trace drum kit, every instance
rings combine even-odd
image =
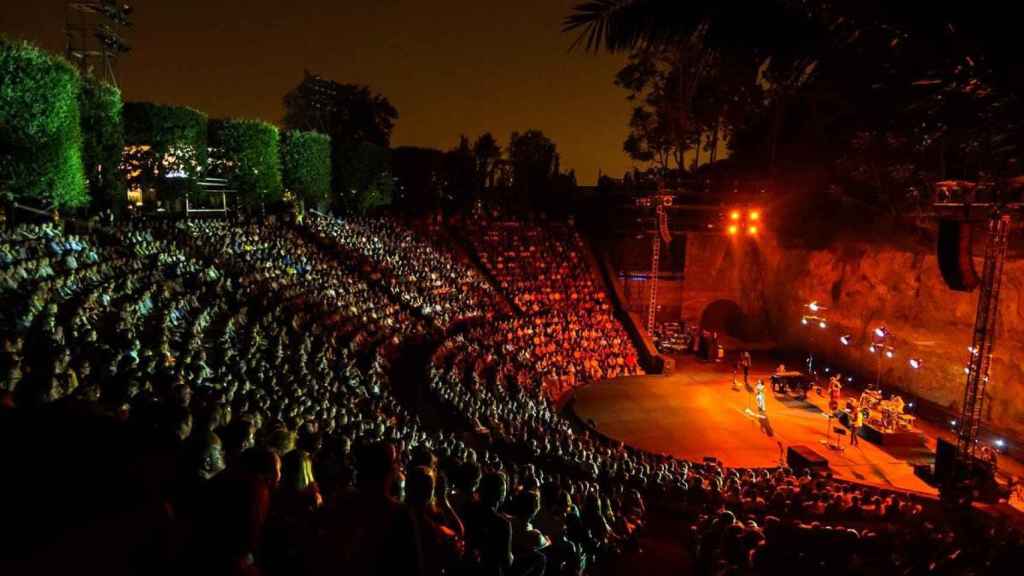
[[[860,407],[867,422],[887,432],[907,431],[913,429],[916,417],[904,413],[905,404],[900,396],[894,395],[888,399],[883,399],[880,390],[867,390],[860,397]]]

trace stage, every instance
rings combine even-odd
[[[938,492],[914,474],[913,465],[926,462],[935,446],[935,437],[924,437],[925,445],[912,447],[879,447],[861,438],[858,446],[850,446],[849,435],[839,437],[843,452],[830,449],[823,443],[830,422],[822,410],[827,401],[811,393],[806,401],[773,394],[769,385],[767,372],[751,371],[751,383],[762,377],[766,382],[767,419],[757,416],[753,398],[740,383],[739,390],[733,390],[731,366],[687,360],[681,363],[674,374],[630,377],[600,382],[577,390],[570,406],[581,420],[605,436],[646,451],[697,461],[712,455],[728,467],[772,467],[784,462],[786,447],[801,445],[806,446],[827,460],[834,476],[856,482],[934,495]],[[834,418],[830,427],[843,427]]]

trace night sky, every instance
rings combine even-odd
[[[490,129],[504,147],[512,130],[541,129],[557,142],[564,170],[575,169],[580,184],[593,184],[599,170],[618,177],[632,164],[621,151],[629,110],[625,91],[611,84],[625,57],[567,51],[573,36],[559,32],[561,21],[576,0],[287,0],[135,0],[134,27],[127,36],[134,49],[118,66],[118,79],[125,99],[193,106],[211,116],[255,117],[280,124],[282,113],[281,97],[301,80],[304,68],[336,81],[365,84],[389,98],[400,113],[391,144],[451,148],[462,132],[471,138]],[[64,0],[3,0],[0,4],[0,34],[26,39],[50,51],[63,52]]]

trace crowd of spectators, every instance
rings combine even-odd
[[[137,527],[151,545],[131,558],[134,573],[299,574],[468,574],[541,575],[596,573],[613,557],[635,550],[647,527],[651,500],[692,520],[690,532],[682,535],[698,573],[778,573],[784,570],[920,573],[978,567],[977,573],[1005,568],[1021,550],[1020,534],[986,525],[968,530],[936,519],[927,502],[910,495],[864,487],[787,469],[740,470],[643,453],[599,438],[560,414],[551,392],[593,379],[638,371],[627,359],[632,346],[610,313],[603,292],[592,283],[570,228],[506,227],[476,243],[482,259],[523,313],[497,319],[484,309],[496,296],[471,268],[394,223],[359,221],[352,230],[321,219],[295,224],[270,219],[244,222],[204,221],[124,224],[102,236],[66,235],[58,224],[26,225],[0,232],[0,312],[3,430],[20,415],[51,415],[57,426],[82,422],[73,412],[131,431],[146,448],[121,459],[147,469],[145,490],[132,491],[147,524]],[[437,334],[448,323],[476,317],[464,330],[443,336],[428,365],[428,383],[442,415],[429,424],[398,397],[406,383],[395,379],[405,345]],[[28,495],[37,479],[21,473],[4,479],[21,483],[11,493]],[[11,547],[45,572],[36,546]],[[560,382],[562,363],[573,367],[576,381]]]
[[[537,224],[517,221],[507,222],[482,219],[467,224],[467,233],[482,262],[523,314],[503,323],[479,329],[473,338],[484,345],[492,345],[530,371],[548,396],[559,400],[577,386],[602,379],[642,374],[637,352],[628,335],[615,317],[606,292],[595,279],[591,265],[587,261],[581,239],[573,227],[562,223]]]

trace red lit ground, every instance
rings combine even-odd
[[[858,446],[850,446],[848,435],[841,438],[842,452],[829,449],[824,443],[828,420],[821,410],[828,402],[812,393],[807,402],[775,396],[768,392],[767,413],[771,436],[763,429],[750,396],[745,390],[733,391],[731,368],[688,360],[679,365],[675,374],[631,377],[601,382],[581,389],[576,393],[573,408],[578,416],[604,435],[643,450],[694,460],[713,455],[729,467],[768,467],[778,465],[785,456],[785,448],[794,445],[805,445],[827,459],[833,472],[837,477],[861,483],[934,495],[938,492],[914,474],[913,463],[927,461],[929,451],[934,454],[936,429],[924,424],[926,446],[916,450],[885,450],[861,438]],[[767,370],[755,370],[751,374],[752,379],[768,377]],[[1020,465],[1006,461],[1015,469]],[[833,420],[832,427],[841,426]]]

